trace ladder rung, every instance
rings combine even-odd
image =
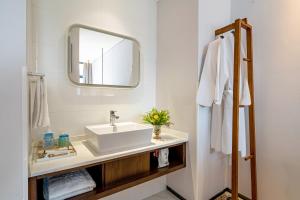
[[[244,158],[245,162],[246,161],[250,160],[254,158],[254,155],[250,155]]]
[[[248,58],[243,58],[243,61],[251,62],[252,60]]]
[[[240,109],[241,108],[247,107],[243,105],[239,105]]]

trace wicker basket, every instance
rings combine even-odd
[[[209,200],[231,200],[231,190],[228,188],[225,189],[221,192],[216,195],[212,198]],[[239,200],[251,200],[243,195],[239,194]]]

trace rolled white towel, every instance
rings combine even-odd
[[[167,148],[159,150],[158,163],[158,167],[161,168],[169,165],[169,150],[170,149]]]

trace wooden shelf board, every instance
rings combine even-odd
[[[147,173],[142,174],[138,176],[136,176],[119,181],[116,183],[112,184],[102,187],[98,187],[93,190],[94,191],[88,192],[71,198],[68,200],[81,200],[85,199],[92,200],[102,198],[104,197],[112,194],[129,188],[137,185],[151,180],[167,174],[185,167],[185,163],[176,163],[172,164],[167,167],[152,170]]]

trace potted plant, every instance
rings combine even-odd
[[[147,113],[143,116],[143,120],[145,123],[153,125],[153,133],[155,134],[154,139],[160,139],[161,128],[162,126],[166,126],[169,127],[172,123],[170,122],[170,118],[169,111],[167,110],[159,110],[155,108],[153,108],[150,112]]]

